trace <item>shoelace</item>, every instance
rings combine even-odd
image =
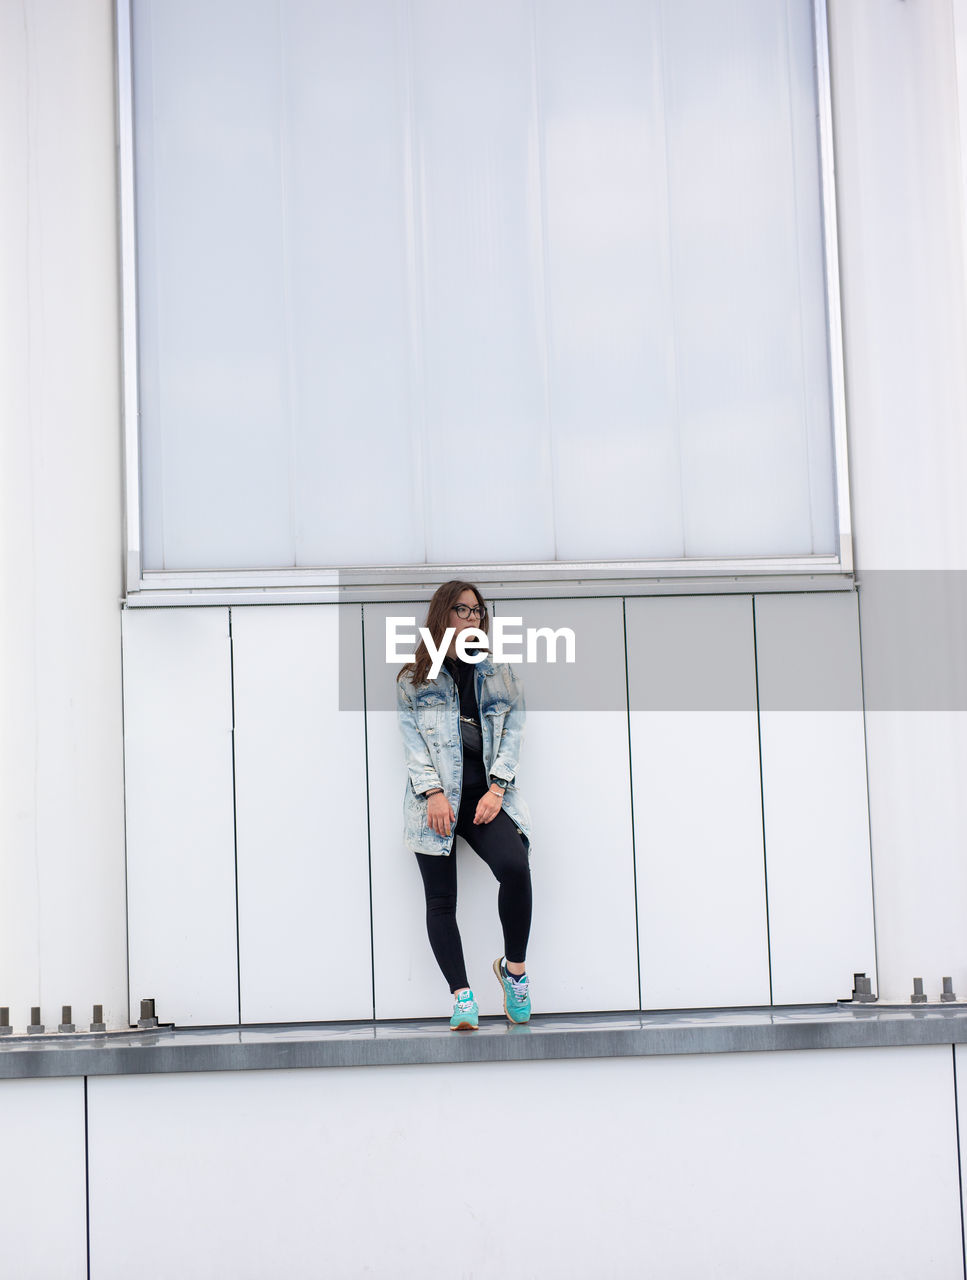
[[[513,975],[508,972],[508,976],[511,981],[513,994],[516,999],[522,1002],[528,998],[529,990],[529,977],[525,974],[522,980],[518,982]]]
[[[455,1005],[456,1009],[461,1013],[469,1012],[473,1009],[474,1000],[456,1000]]]

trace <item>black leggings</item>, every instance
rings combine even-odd
[[[531,921],[532,893],[527,847],[511,817],[502,808],[491,822],[474,825],[473,817],[484,790],[465,788],[462,794],[451,852],[448,856],[416,854],[425,888],[427,931],[432,950],[451,991],[469,987],[460,935],[456,920],[457,887],[456,836],[462,836],[488,865],[499,883],[498,912],[503,931],[505,958],[516,963],[524,963]]]

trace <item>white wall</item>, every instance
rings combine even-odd
[[[87,1081],[88,1158],[85,1170],[85,1099],[82,1079],[0,1081],[0,1125],[5,1136],[0,1191],[3,1272],[25,1280],[84,1277],[86,1195],[89,1199],[91,1278],[195,1278],[336,1277],[566,1277],[769,1278],[855,1280],[960,1280],[963,1269],[953,1060],[950,1045],[545,1062],[95,1077]],[[509,1160],[506,1123],[510,1101],[524,1128]],[[471,1141],[452,1141],[457,1114],[464,1115]],[[966,1071],[958,1050],[961,1115]]]
[[[830,1],[830,30],[855,553],[861,584],[860,617],[868,647],[876,640],[876,617],[863,596],[864,576],[881,570],[967,569],[967,520],[960,498],[967,481],[967,440],[960,426],[967,415],[967,304],[964,235],[965,173],[960,104],[967,100],[967,9],[962,0]],[[967,751],[965,714],[957,711],[889,711],[869,706],[866,727],[876,924],[876,968],[881,998],[906,1000],[914,975],[923,976],[929,993],[939,992],[941,975],[952,974],[956,991],[967,991],[967,955],[962,942],[967,914],[967,865],[961,855],[967,831],[967,804],[962,797]],[[967,618],[952,612],[947,620],[951,649],[967,649]]]
[[[89,1022],[92,1002],[102,1003],[108,1022],[126,1024],[126,987],[119,594],[121,559],[119,384],[112,9],[107,0],[47,0],[42,4],[0,4],[0,168],[4,174],[0,216],[0,656],[0,1004],[11,1005],[11,1022],[25,1026],[31,1005],[40,1003],[46,1023],[57,1025],[62,1004],[72,1004],[76,1023]]]
[[[517,1274],[542,1274],[549,1249],[559,1273],[594,1274],[588,1255],[562,1247],[614,1241],[614,1273],[721,1274],[784,1275],[962,1276],[949,1048],[926,1048],[606,1061],[92,1080],[92,1275],[164,1273],[172,1248],[198,1250],[179,1274],[210,1274],[233,1248],[233,1275],[261,1262],[250,1224],[262,1223],[298,1273],[314,1274],[321,1247],[350,1260],[361,1243],[384,1274],[428,1273],[427,1258],[454,1272],[442,1251],[425,1251],[456,1219],[470,1235],[478,1274]],[[111,7],[107,0],[48,0],[0,7],[0,160],[6,178],[0,215],[0,557],[4,607],[0,615],[0,1003],[12,1004],[15,1023],[39,1000],[50,1023],[68,1001],[80,1022],[97,999],[114,1025],[126,1022],[119,592],[121,541]],[[830,16],[856,560],[859,569],[966,567],[967,417],[962,103],[966,102],[965,0],[830,0]],[[871,712],[867,720],[880,994],[904,997],[914,972],[934,991],[943,972],[967,991],[964,779],[967,751],[963,714]],[[20,1276],[83,1275],[82,1082],[52,1080],[0,1084],[5,1150],[1,1239]],[[508,1211],[503,1137],[489,1105],[505,1114],[505,1098],[522,1098],[529,1131],[524,1204]],[[476,1116],[473,1149],[448,1148],[442,1172],[437,1137],[462,1105]],[[300,1163],[310,1198],[282,1199],[276,1170]]]
[[[578,663],[531,666],[522,673],[528,712],[518,783],[531,811],[535,910],[528,958],[539,1012],[831,1002],[849,993],[854,972],[875,973],[856,598],[850,591],[644,599],[500,600],[496,610],[523,618],[523,627],[574,628]],[[187,1024],[436,1016],[449,1012],[449,995],[426,940],[423,885],[402,833],[403,754],[384,642],[384,616],[426,610],[420,603],[126,609],[123,625],[131,1019],[141,996],[154,996],[161,1020]],[[501,1013],[500,991],[488,972],[502,945],[493,875],[458,837],[459,918],[470,979],[483,1014]],[[562,787],[573,787],[577,761],[587,761],[608,797],[604,812],[587,798],[562,804]]]
[[[91,1280],[292,1277],[455,1277],[632,1277],[814,1280],[819,1275],[841,1280],[961,1280],[963,1269],[953,1057],[950,1045],[567,1061],[95,1077],[87,1081]],[[18,1280],[84,1275],[83,1081],[0,1082],[0,1115],[7,1135],[0,1207],[5,1256]]]
[[[85,1081],[82,1077],[54,1079],[5,1079],[0,1086],[0,1128],[3,1134],[3,1157],[0,1168],[0,1273],[18,1280],[80,1280],[88,1276],[87,1245]]]
[[[6,285],[0,310],[0,390],[3,427],[0,473],[0,547],[5,605],[0,626],[3,661],[0,775],[0,1001],[13,1005],[15,1022],[38,1000],[52,1023],[62,1002],[82,1021],[94,999],[104,1003],[109,1021],[125,1021],[125,1003],[119,638],[116,605],[121,559],[112,22],[108,0],[50,1],[0,10],[0,143],[8,182],[0,210],[0,264]],[[854,526],[859,573],[888,568],[967,568],[967,518],[960,496],[967,486],[967,408],[963,102],[967,100],[967,9],[963,0],[830,0],[830,24]],[[905,998],[915,972],[935,991],[945,972],[967,990],[967,961],[962,942],[967,911],[967,869],[960,854],[967,831],[959,784],[967,765],[967,731],[962,713],[870,711],[867,721],[880,994]]]
[[[962,0],[830,0],[830,39],[843,304],[851,496],[864,648],[891,638],[873,633],[874,615],[864,606],[863,575],[884,570],[967,570],[967,323],[964,196],[967,155],[959,110],[967,99],[967,9]],[[967,713],[947,710],[894,711],[871,708],[866,715],[880,997],[907,1000],[913,976],[923,976],[928,993],[938,993],[942,975],[952,975],[957,993],[967,991],[967,809],[962,781],[967,774]],[[944,614],[950,652],[967,653],[967,616],[952,605]]]

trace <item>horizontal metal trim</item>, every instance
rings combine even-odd
[[[353,570],[268,570],[247,572],[151,573],[142,576],[139,590],[122,598],[126,607],[375,601],[414,600],[431,594],[441,582],[457,577],[477,582],[490,598],[534,598],[683,594],[748,593],[854,589],[854,573],[844,570],[838,559],[827,560],[760,562],[752,570],[747,562],[658,563],[646,566],[615,565],[605,569],[598,564],[558,566],[568,572],[546,572],[548,566],[446,566],[404,571],[377,568]]]
[[[443,1018],[433,1022],[367,1022],[148,1031],[101,1035],[66,1034],[17,1038],[0,1043],[0,1079],[88,1075],[135,1075],[148,1073],[445,1064],[743,1052],[940,1045],[967,1042],[967,1009],[936,1007],[878,1009],[874,1006],[822,1005],[773,1008],[540,1016],[523,1026],[510,1025],[503,1017],[483,1018],[478,1032],[453,1033]]]

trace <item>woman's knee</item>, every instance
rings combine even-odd
[[[526,856],[522,854],[519,858],[515,857],[506,859],[496,870],[497,878],[500,884],[521,890],[530,888],[531,880],[530,868]]]
[[[450,894],[446,895],[431,895],[427,897],[426,902],[427,915],[436,917],[443,916],[456,915],[456,894]]]

